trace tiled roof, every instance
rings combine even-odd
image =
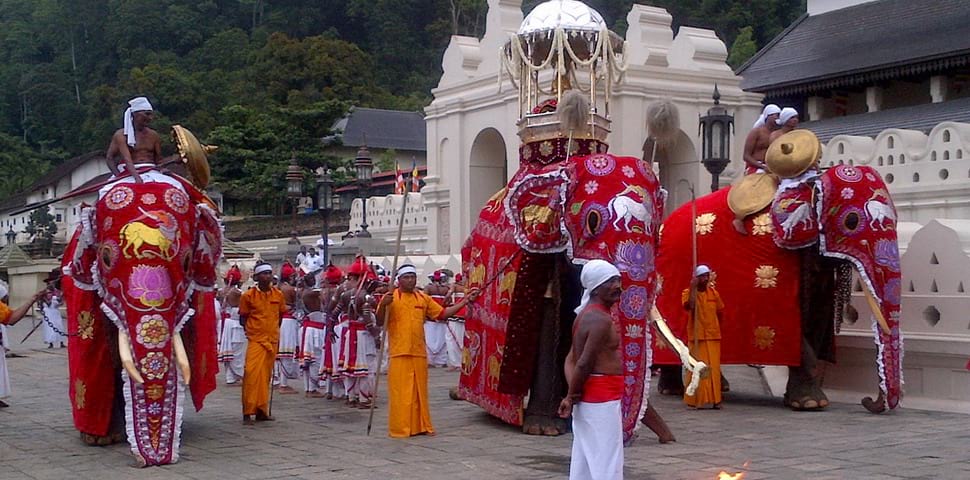
[[[795,86],[838,79],[853,77],[861,83],[902,75],[967,64],[970,60],[970,33],[967,22],[970,17],[970,0],[878,0],[812,16],[804,15],[774,39],[737,71],[743,78],[741,85],[744,90],[759,92],[781,91]]]
[[[337,136],[345,146],[358,147],[364,145],[373,148],[378,148],[417,151],[426,151],[426,125],[423,115],[417,112],[388,110],[354,107],[347,116],[334,123],[333,128],[340,131]]]

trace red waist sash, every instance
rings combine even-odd
[[[308,320],[304,320],[302,325],[306,328],[310,328],[325,329],[326,327],[325,323]]]
[[[624,389],[624,379],[623,375],[611,375],[591,374],[587,379],[584,385],[581,401],[588,403],[602,403],[621,399]]]

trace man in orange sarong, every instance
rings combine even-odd
[[[690,353],[694,358],[707,364],[709,368],[709,376],[701,379],[694,395],[684,395],[684,402],[692,408],[701,408],[709,404],[715,409],[720,409],[722,400],[720,364],[720,324],[723,319],[724,305],[719,294],[710,284],[711,269],[705,265],[699,265],[696,269],[690,287],[682,292],[682,302],[689,315],[694,312],[694,319],[688,322],[687,334]],[[689,375],[686,382],[690,382]]]
[[[388,382],[389,419],[388,424],[390,437],[401,438],[422,434],[435,435],[429,412],[427,351],[424,333],[424,323],[426,319],[441,322],[445,321],[478,297],[479,291],[475,288],[461,301],[445,308],[436,303],[430,296],[416,289],[416,268],[412,265],[402,265],[397,272],[398,288],[381,299],[377,314],[378,322],[383,322],[387,310],[386,335],[389,353]]]
[[[244,371],[242,392],[243,424],[252,425],[257,421],[269,421],[274,420],[270,413],[270,384],[278,347],[282,317],[287,311],[285,299],[282,292],[272,285],[273,276],[271,265],[262,262],[254,268],[254,278],[257,285],[242,294],[239,307],[239,317],[248,341]]]

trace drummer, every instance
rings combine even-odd
[[[770,138],[773,131],[780,127],[777,123],[781,110],[776,104],[770,104],[765,106],[762,113],[754,124],[746,139],[743,154],[743,159],[746,164],[745,169],[745,175],[766,172],[765,156],[770,144]],[[736,216],[732,223],[735,229],[742,234],[747,234],[743,223],[746,215],[752,212],[735,212]],[[739,184],[732,188],[744,188]]]
[[[112,179],[125,176],[118,181],[110,183],[99,190],[99,199],[118,183],[134,183],[139,184],[145,181],[165,182],[184,190],[181,184],[176,180],[155,170],[144,171],[140,173],[135,168],[155,167],[163,163],[160,135],[150,127],[154,117],[154,112],[151,104],[146,97],[135,97],[128,102],[129,106],[124,114],[123,127],[115,132],[107,149],[106,160],[109,169],[113,175]],[[126,172],[131,172],[131,176],[126,176]]]

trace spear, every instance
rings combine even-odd
[[[385,308],[383,322],[380,328],[379,338],[380,338],[377,360],[377,365],[375,383],[373,395],[371,402],[366,434],[369,436],[372,429],[373,421],[381,375],[381,369],[386,342],[385,333],[386,326],[389,320],[390,308]],[[391,274],[396,275],[401,248],[405,213],[409,194],[406,191],[403,195],[403,200],[401,208],[395,247],[395,253],[392,265]],[[391,288],[388,294],[393,295],[395,289]]]

